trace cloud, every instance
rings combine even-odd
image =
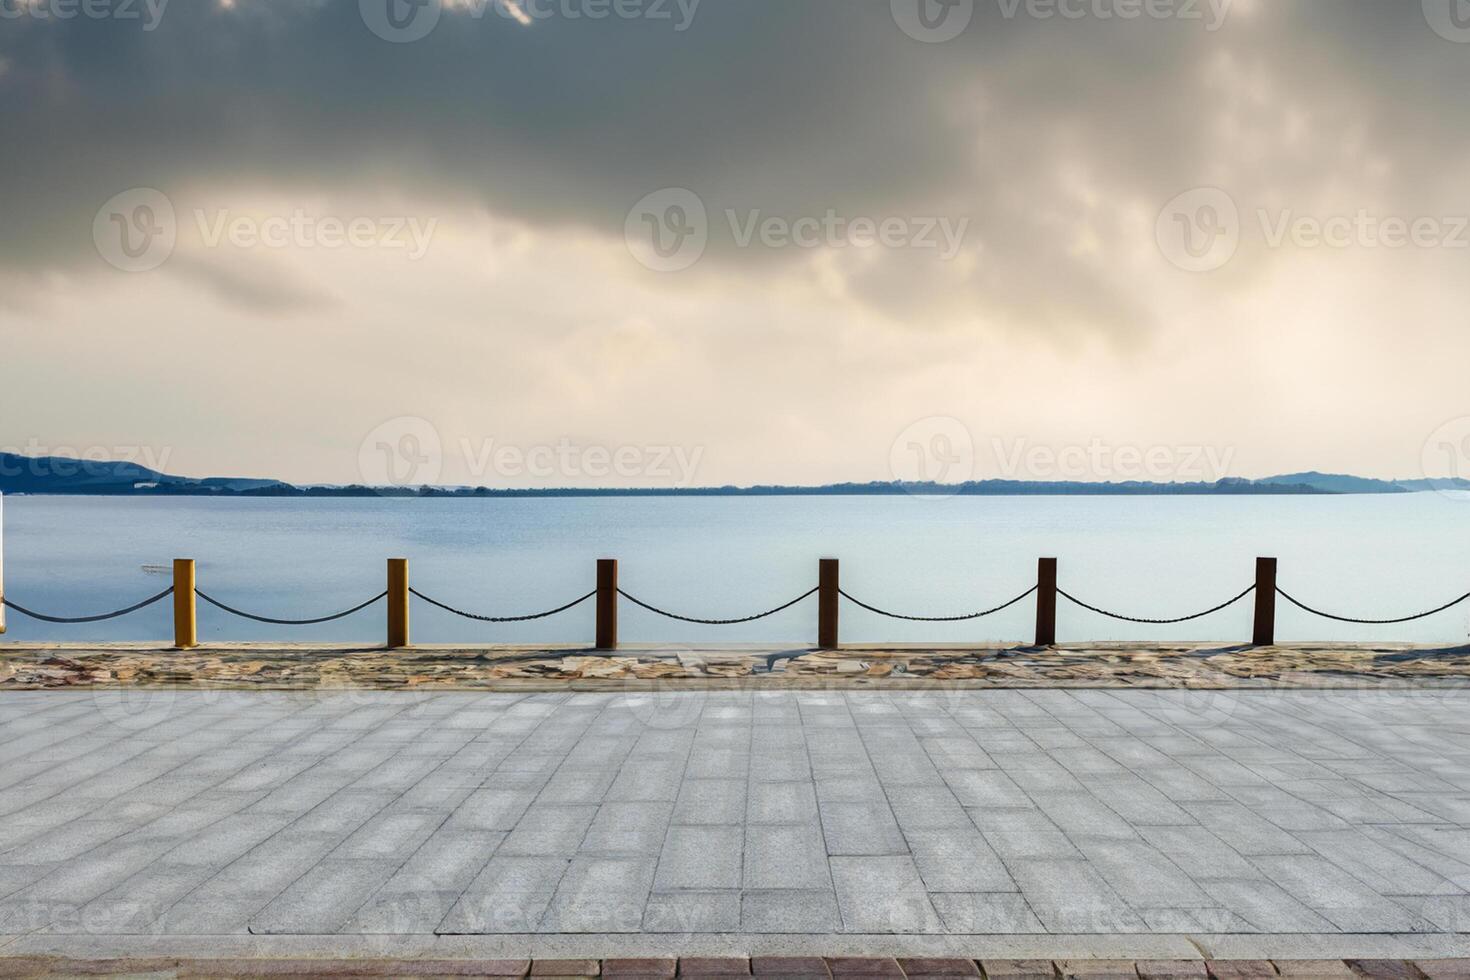
[[[1301,294],[1343,296],[1345,315],[1387,314],[1400,281],[1433,286],[1404,330],[1464,351],[1455,326],[1470,295],[1444,267],[1445,253],[1311,254],[1265,246],[1255,213],[1437,215],[1465,210],[1467,49],[1430,31],[1418,5],[1352,0],[1317,5],[1235,1],[1219,31],[1181,19],[1029,16],[1027,5],[981,0],[965,33],[941,45],[916,41],[897,26],[887,0],[702,0],[684,31],[671,20],[575,17],[576,1],[513,5],[531,24],[478,3],[450,3],[427,38],[397,45],[372,34],[353,0],[238,0],[234,5],[170,3],[154,31],[121,20],[0,21],[0,274],[35,294],[5,307],[10,331],[50,330],[50,318],[85,321],[56,285],[160,305],[129,329],[162,332],[166,317],[266,328],[282,317],[300,337],[338,336],[387,309],[417,329],[491,358],[489,337],[512,347],[521,369],[496,374],[504,412],[546,413],[531,426],[546,430],[562,409],[611,390],[596,367],[615,368],[618,426],[642,430],[672,400],[720,390],[754,430],[699,415],[747,463],[801,417],[805,452],[848,459],[833,469],[860,469],[867,450],[841,449],[822,399],[847,386],[810,386],[835,358],[874,402],[865,422],[885,432],[948,401],[953,411],[1064,430],[1064,420],[978,400],[953,373],[1022,370],[1125,403],[1110,425],[1144,427],[1161,391],[1219,399],[1216,408],[1185,413],[1195,428],[1227,430],[1236,386],[1179,374],[1230,368],[1279,392],[1313,369],[1304,347],[1267,369],[1239,341],[1239,315],[1268,319],[1265,330],[1327,343],[1318,320],[1291,309],[1283,275],[1303,276]],[[102,203],[130,187],[158,187],[186,214],[197,208],[410,215],[444,222],[424,264],[371,253],[199,251],[187,244],[158,272],[131,283],[99,259],[92,223]],[[741,246],[725,215],[965,222],[955,256],[915,248]],[[634,262],[621,241],[629,208],[649,193],[674,186],[696,191],[711,217],[706,255],[686,273],[653,274]],[[1168,264],[1154,236],[1163,204],[1197,186],[1226,189],[1244,217],[1238,254],[1224,269],[1193,275]],[[466,365],[414,379],[447,414],[464,416],[487,394]],[[1374,378],[1367,357],[1342,368],[1359,385]],[[737,369],[750,381],[748,398],[719,379]],[[383,367],[366,354],[355,368],[373,379]],[[1296,382],[1330,403],[1348,396]],[[1410,397],[1417,382],[1379,379]],[[1120,394],[1147,378],[1148,394]]]

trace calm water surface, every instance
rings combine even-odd
[[[1038,555],[1059,556],[1061,586],[1088,602],[1132,615],[1163,619],[1205,609],[1249,586],[1257,554],[1280,557],[1282,586],[1310,604],[1359,617],[1386,618],[1429,609],[1470,590],[1470,503],[1431,493],[1393,496],[1295,497],[780,498],[536,500],[249,500],[11,497],[4,500],[6,596],[45,613],[82,616],[128,605],[167,587],[168,575],[155,570],[177,556],[198,559],[199,588],[238,608],[278,618],[308,618],[341,610],[383,591],[385,557],[409,556],[415,588],[451,604],[488,615],[524,614],[560,605],[592,589],[595,558],[618,557],[624,589],[656,605],[701,618],[735,618],[775,606],[815,586],[819,556],[841,557],[844,588],[869,604],[917,615],[953,615],[997,605],[1030,587]],[[810,600],[767,621],[725,629],[666,621],[623,603],[622,634],[627,642],[811,642],[815,632],[815,601]],[[593,635],[591,602],[551,621],[516,625],[473,624],[416,602],[412,628],[416,642],[581,642]],[[960,625],[895,623],[844,604],[844,640],[950,642],[1027,639],[1034,609],[1029,600],[987,620]],[[1165,628],[1112,622],[1062,601],[1059,612],[1062,641],[1119,639],[1248,640],[1250,601],[1200,622]],[[1405,626],[1361,627],[1320,621],[1282,606],[1279,638],[1464,642],[1470,634],[1470,603],[1429,620]],[[286,639],[382,642],[382,605],[342,622],[302,629],[265,626],[230,617],[200,603],[202,640]],[[81,626],[49,626],[10,612],[5,640],[152,640],[172,636],[167,602],[117,622]]]

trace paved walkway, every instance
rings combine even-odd
[[[943,693],[467,694],[111,691],[0,694],[0,933],[106,936],[600,934],[1285,934],[1470,932],[1470,694],[1459,692],[956,691]]]

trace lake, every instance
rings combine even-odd
[[[869,604],[912,615],[956,615],[998,605],[1034,583],[1038,555],[1060,557],[1060,586],[1086,602],[1130,615],[1161,619],[1200,611],[1234,595],[1252,583],[1256,555],[1279,557],[1281,586],[1311,606],[1362,618],[1387,618],[1429,610],[1470,590],[1470,501],[1431,493],[1387,496],[1043,497],[858,497],[450,500],[7,497],[4,503],[5,593],[12,600],[51,615],[89,615],[125,606],[167,588],[170,559],[196,557],[199,588],[240,609],[277,618],[310,618],[348,608],[383,591],[386,557],[409,557],[414,587],[451,605],[488,615],[519,615],[556,607],[593,589],[595,558],[618,557],[623,588],[649,603],[699,618],[737,618],[777,606],[816,585],[818,557],[839,557],[844,589]],[[815,598],[765,621],[733,627],[705,627],[667,621],[622,602],[620,628],[625,642],[813,642]],[[963,624],[914,624],[885,620],[844,602],[843,641],[1020,641],[1031,637],[1035,607],[1029,599],[989,619]],[[592,603],[548,621],[501,626],[464,621],[415,601],[412,632],[416,642],[582,642],[593,636]],[[1062,601],[1059,605],[1059,640],[1249,640],[1250,599],[1208,619],[1179,626],[1143,626],[1111,621]],[[1281,603],[1278,639],[1465,642],[1470,632],[1470,602],[1418,624],[1366,627],[1315,620]],[[382,605],[337,623],[299,628],[262,625],[228,616],[200,602],[201,640],[383,641]],[[39,624],[11,610],[5,640],[157,640],[171,637],[169,604],[164,602],[120,621],[77,626]]]

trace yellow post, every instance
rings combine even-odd
[[[400,648],[409,646],[409,608],[410,604],[408,560],[400,558],[388,559],[388,599],[387,647],[392,648]]]
[[[179,649],[193,648],[198,646],[195,591],[196,585],[196,572],[194,559],[175,559],[173,563],[175,647]]]

